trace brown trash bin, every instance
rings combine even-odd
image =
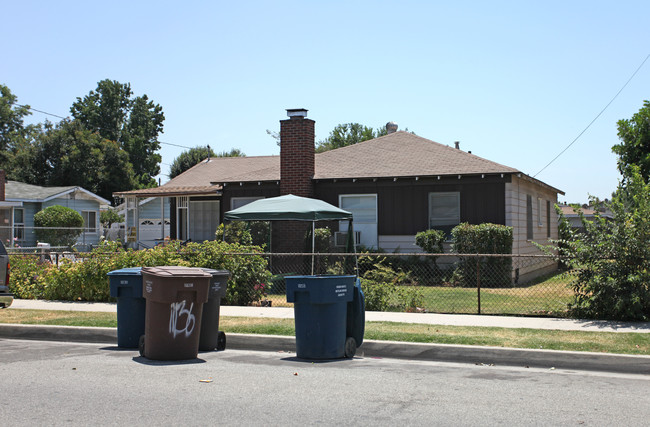
[[[147,358],[155,360],[178,360],[193,359],[197,357],[198,352],[203,304],[207,301],[210,282],[212,276],[199,268],[173,266],[142,268],[143,296],[146,300],[145,329],[145,334],[140,341],[140,354]]]

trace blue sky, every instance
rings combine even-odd
[[[357,122],[376,128],[391,120],[421,136],[452,146],[457,139],[464,150],[534,175],[571,143],[611,100],[650,52],[649,1],[442,2],[410,1],[345,1],[152,2],[2,1],[0,83],[7,85],[24,105],[66,117],[75,98],[84,96],[105,78],[131,83],[135,95],[146,94],[163,108],[166,118],[161,141],[190,147],[208,144],[217,151],[239,148],[249,156],[279,154],[279,148],[265,130],[277,130],[287,108],[307,108],[316,125],[317,140],[325,138],[337,123]],[[611,146],[618,143],[616,121],[633,116],[650,96],[650,59],[627,87],[580,139],[537,178],[566,192],[560,201],[586,202],[588,194],[609,198],[619,179]],[[163,183],[170,164],[184,149],[163,143]],[[41,122],[49,117],[35,112],[30,121]]]

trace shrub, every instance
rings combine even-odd
[[[72,247],[76,242],[83,229],[83,220],[82,215],[70,208],[58,205],[54,205],[38,212],[34,216],[34,221],[36,236],[39,241],[49,243],[53,246],[65,246]],[[46,227],[44,229],[38,227]]]
[[[44,283],[44,277],[52,266],[49,262],[42,262],[39,256],[25,255],[10,255],[11,275],[9,283],[9,290],[13,293],[15,298],[28,299],[36,299],[43,297]]]
[[[443,252],[443,244],[445,240],[445,233],[440,230],[428,229],[430,230],[423,231],[416,234],[415,239],[415,243],[425,251],[425,252],[435,254],[439,254]]]
[[[557,251],[559,258],[578,272],[574,285],[574,299],[569,306],[569,314],[575,317],[616,320],[650,320],[650,220],[650,184],[646,184],[636,168],[631,168],[626,186],[620,185],[612,200],[608,205],[612,212],[612,219],[604,218],[597,213],[594,221],[587,220],[580,214],[584,232],[571,234],[569,239],[554,241],[553,246],[545,248],[549,254]]]
[[[511,254],[513,239],[512,227],[487,223],[476,225],[471,225],[467,223],[462,223],[452,229],[452,244],[454,251],[460,254]],[[499,287],[512,286],[512,261],[511,257],[461,257],[454,273],[454,279],[463,286],[470,287],[476,285],[477,269],[480,269],[481,287]]]

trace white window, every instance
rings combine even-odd
[[[19,241],[24,241],[24,209],[20,208],[14,208],[14,221],[13,219],[14,227],[14,237]]]
[[[261,196],[256,196],[258,197],[232,197],[231,200],[231,210],[233,210],[239,208],[248,204],[256,200],[263,199],[265,198]]]
[[[434,229],[439,229],[448,234],[451,232],[451,229],[460,223],[460,192],[435,192],[429,194],[429,228]]]
[[[377,198],[377,194],[352,194],[350,195],[339,195],[339,206],[340,208],[353,214],[353,227],[357,241],[362,245],[368,248],[378,248],[378,225]],[[339,228],[339,232],[347,232],[348,228],[348,221],[340,221]]]
[[[83,218],[84,224],[84,232],[89,233],[97,233],[97,215],[96,211],[82,211],[81,213]]]

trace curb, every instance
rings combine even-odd
[[[547,350],[538,350],[459,345],[414,343],[389,341],[364,340],[363,344],[357,351],[357,357],[405,359],[412,360],[506,366],[533,368],[607,372],[623,374],[635,374],[650,375],[650,356],[643,356]],[[117,344],[117,328],[6,324],[0,324],[0,338],[73,342]],[[295,352],[295,338],[284,336],[239,334],[229,333],[227,337],[227,349],[256,351]]]

